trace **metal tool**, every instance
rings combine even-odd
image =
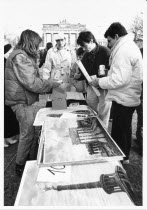
[[[99,188],[103,188],[104,191],[109,194],[119,192],[126,192],[127,194],[135,205],[139,204],[138,203],[137,201],[137,197],[134,190],[133,189],[130,182],[129,181],[126,173],[121,167],[117,166],[116,165],[115,173],[109,174],[102,174],[100,177],[100,181],[87,183],[74,184],[68,185],[61,185],[49,187],[45,187],[45,190],[55,190],[59,191],[66,190],[75,190],[84,189]]]

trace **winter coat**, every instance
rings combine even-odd
[[[50,91],[52,87],[52,83],[48,80],[43,80],[39,78],[38,67],[34,60],[30,57],[22,50],[14,50],[10,55],[8,59],[7,59],[5,71],[5,104],[10,106],[18,104],[25,104],[30,105],[36,102],[39,98],[39,94],[42,93],[48,92]]]
[[[72,65],[76,60],[76,57],[75,52],[74,52],[67,47],[65,46],[63,49],[59,50],[58,51],[57,47],[54,47],[48,50],[44,66],[43,71],[43,78],[46,79],[50,78],[52,76],[51,74],[53,73],[53,76],[55,73],[52,72],[56,70],[57,69],[63,68],[69,71],[67,72],[70,73],[70,69]]]
[[[129,34],[125,36],[120,38],[113,48],[111,53],[110,60],[110,69],[107,77],[100,78],[99,81],[99,86],[103,89],[108,89],[108,93],[106,97],[107,100],[115,101],[118,103],[129,107],[138,106],[140,103],[141,86],[142,80],[142,73],[143,69],[142,62],[142,57],[139,49],[137,45],[134,43],[133,38],[134,37]]]

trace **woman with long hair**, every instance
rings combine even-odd
[[[48,93],[53,87],[57,87],[62,83],[54,80],[44,80],[39,77],[39,69],[37,64],[39,44],[40,44],[42,40],[40,36],[35,31],[30,30],[23,31],[17,44],[13,51],[10,55],[6,62],[5,75],[5,104],[11,106],[12,110],[16,113],[16,117],[19,122],[20,132],[20,137],[17,151],[16,162],[16,173],[21,176],[25,165],[25,164],[28,159],[32,159],[36,158],[37,151],[35,150],[37,143],[34,138],[34,133],[35,131],[33,125],[37,110],[35,102],[39,101],[39,94]]]

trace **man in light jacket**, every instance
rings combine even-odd
[[[69,48],[66,44],[66,39],[64,34],[63,33],[59,33],[56,37],[56,46],[48,50],[47,55],[45,60],[45,64],[43,70],[43,79],[48,79],[54,77],[54,76],[58,70],[62,69],[61,68],[69,74],[70,74],[70,70],[73,63],[75,63],[76,59],[76,55],[74,51]]]
[[[117,23],[112,23],[105,33],[104,35],[108,42],[109,47],[111,48],[110,65],[110,69],[107,77],[99,78],[94,79],[91,84],[92,85],[98,88],[104,89],[108,89],[108,93],[105,100],[113,101],[113,118],[111,136],[122,150],[126,156],[123,161],[124,165],[129,163],[129,155],[131,147],[131,137],[132,133],[131,124],[133,113],[136,108],[140,103],[142,76],[143,67],[142,66],[142,57],[139,49],[133,40],[133,35],[127,33],[126,29],[120,23],[116,22]]]

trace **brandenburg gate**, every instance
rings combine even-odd
[[[45,47],[47,42],[52,42],[53,45],[55,45],[55,39],[57,35],[57,34],[62,32],[65,35],[66,41],[67,44],[72,47],[76,47],[76,42],[78,35],[81,31],[86,30],[86,25],[83,25],[79,23],[77,24],[71,24],[66,21],[66,19],[65,19],[58,24],[43,24],[43,46]]]

